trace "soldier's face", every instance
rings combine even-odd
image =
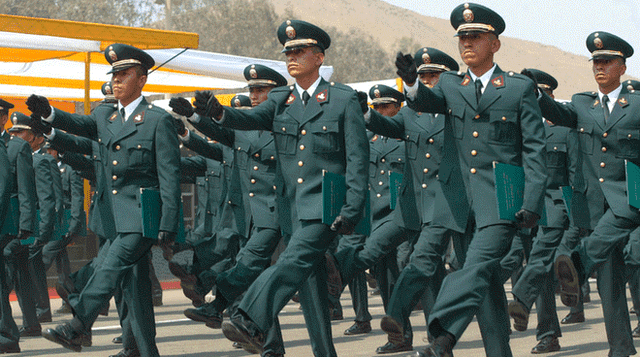
[[[266,101],[268,94],[274,87],[272,86],[260,86],[256,87],[250,87],[249,89],[252,108],[260,104],[265,101]]]
[[[472,34],[462,35],[458,37],[459,41],[459,51],[462,59],[465,64],[472,68],[488,66],[493,64],[493,55],[500,49],[500,40],[494,35],[490,33],[470,33]]]
[[[127,105],[141,95],[142,89],[146,83],[147,75],[140,75],[135,67],[131,67],[124,70],[116,72],[112,74],[112,86],[114,97],[124,105]]]
[[[394,116],[397,114],[400,109],[400,105],[399,105],[395,103],[385,103],[383,104],[378,104],[374,105],[374,109],[384,116],[390,116],[388,117]]]
[[[305,77],[317,71],[324,61],[324,54],[321,52],[315,52],[314,47],[306,47],[285,52],[287,63],[287,68],[290,75],[295,78]]]
[[[0,113],[0,132],[4,130],[5,130],[5,126],[8,120],[8,113],[4,114],[5,113]]]
[[[433,88],[438,82],[439,81],[439,77],[442,72],[423,72],[418,74],[420,80],[423,84],[429,88]]]
[[[18,131],[13,133],[13,135],[20,138],[24,140],[31,145],[34,140],[35,137],[33,133],[29,130],[20,130]]]
[[[620,82],[620,77],[626,72],[626,66],[623,60],[619,58],[613,59],[594,59],[593,62],[592,67],[595,79],[599,86],[605,88],[613,86],[617,87]]]

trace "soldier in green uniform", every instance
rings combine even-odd
[[[570,222],[563,196],[563,187],[572,190],[575,184],[575,174],[579,167],[579,149],[577,131],[565,127],[557,126],[545,120],[546,146],[546,160],[549,177],[545,196],[547,223],[541,226],[528,259],[527,264],[520,278],[513,288],[514,301],[508,304],[508,312],[514,320],[514,329],[524,332],[527,328],[529,313],[534,302],[536,303],[538,318],[537,334],[538,344],[532,349],[532,353],[546,353],[561,350],[558,339],[561,335],[560,327],[556,312],[553,266],[557,248]],[[526,69],[522,71],[535,78],[539,89],[553,98],[553,91],[557,88],[558,84],[554,77],[547,73],[536,69]]]
[[[171,245],[177,233],[180,201],[179,146],[172,120],[167,112],[147,103],[141,93],[147,79],[148,70],[154,65],[154,60],[147,53],[131,46],[120,44],[112,44],[105,49],[105,58],[112,66],[112,81],[114,96],[119,101],[117,105],[100,106],[90,115],[76,115],[53,109],[46,98],[33,95],[27,99],[27,104],[35,118],[41,117],[55,127],[96,140],[99,144],[108,190],[105,194],[110,195],[117,235],[111,244],[104,260],[82,291],[76,301],[70,301],[74,316],[72,321],[42,332],[44,337],[74,351],[81,351],[83,337],[89,332],[101,308],[113,295],[118,285],[122,286],[124,300],[130,302],[129,309],[142,309],[141,314],[144,320],[132,319],[130,323],[138,350],[132,350],[126,347],[119,355],[124,356],[138,355],[159,356],[155,341],[155,327],[148,267],[148,253],[156,237],[143,237],[142,220],[138,196],[141,188],[158,188],[162,204],[158,240],[159,245]],[[142,261],[137,274],[131,274],[131,267]]]
[[[534,226],[540,217],[544,200],[543,192],[547,179],[544,158],[545,141],[543,124],[534,93],[534,83],[527,77],[511,72],[503,72],[493,61],[494,55],[500,48],[499,34],[504,31],[505,22],[496,12],[481,5],[466,3],[452,10],[450,20],[457,33],[461,58],[470,67],[467,72],[447,72],[441,75],[438,83],[431,89],[417,82],[416,66],[412,56],[399,53],[396,62],[398,73],[406,85],[408,103],[414,110],[449,114],[447,121],[450,126],[452,138],[445,138],[444,157],[438,175],[445,195],[436,199],[436,207],[449,207],[454,214],[447,219],[460,225],[459,229],[473,232],[463,268],[448,275],[443,282],[429,319],[429,331],[435,340],[419,355],[434,356],[448,356],[475,314],[480,325],[486,354],[490,356],[512,356],[509,341],[509,320],[505,307],[507,303],[502,281],[500,261],[508,252],[518,227],[530,228]],[[493,166],[494,161],[524,168],[524,190],[522,207],[513,218],[516,222],[499,218]]]
[[[274,323],[280,310],[305,283],[310,289],[300,289],[300,299],[315,355],[336,356],[331,337],[331,331],[321,327],[329,324],[325,268],[325,252],[337,234],[351,234],[362,217],[367,186],[368,146],[360,105],[355,90],[336,83],[329,83],[320,77],[319,70],[324,60],[324,53],[331,41],[329,35],[317,26],[298,20],[287,20],[277,29],[278,38],[284,47],[289,74],[296,79],[296,84],[288,87],[278,87],[270,92],[266,101],[249,111],[223,108],[211,94],[201,93],[196,96],[196,112],[202,116],[215,118],[226,126],[242,130],[264,130],[273,132],[279,169],[276,178],[276,194],[284,199],[278,205],[278,215],[284,227],[291,226],[293,231],[289,244],[276,263],[261,274],[251,285],[230,322],[223,322],[222,329],[228,339],[245,345],[247,349],[262,351],[265,333]],[[332,225],[322,223],[322,170],[346,176],[346,201]],[[312,310],[312,306],[306,305],[307,298],[319,301],[320,308]],[[304,297],[308,293],[318,294],[312,297]]]
[[[7,284],[7,276],[4,270],[5,266],[4,262],[0,261],[0,283],[2,287],[2,296],[0,302],[0,312],[3,316],[0,320],[0,352],[5,353],[17,353],[21,351],[18,342],[19,338],[17,326],[11,317],[11,308],[9,302],[9,291],[4,291]],[[11,165],[8,159],[7,148],[4,140],[0,140],[0,230],[8,229],[8,227],[4,227],[5,221],[5,217],[9,212],[8,208],[10,200],[10,188],[12,184]],[[4,103],[0,103],[3,108],[1,111],[5,111]],[[4,259],[1,255],[0,260]]]
[[[570,103],[558,103],[542,92],[539,102],[543,115],[553,123],[577,129],[584,163],[582,171],[585,182],[585,194],[588,204],[593,232],[583,239],[570,255],[559,255],[555,262],[555,270],[560,284],[562,303],[568,306],[576,305],[581,285],[594,270],[598,270],[598,291],[601,298],[611,356],[628,356],[636,353],[633,343],[625,294],[625,269],[619,269],[624,263],[623,247],[628,242],[629,234],[640,225],[640,212],[627,201],[625,164],[626,160],[639,165],[637,128],[639,121],[637,116],[640,106],[637,93],[631,93],[621,83],[620,78],[626,71],[626,59],[633,55],[633,49],[626,41],[612,34],[599,31],[588,35],[586,42],[587,48],[591,52],[594,77],[599,91],[574,94]]]
[[[30,127],[30,118],[24,114],[15,111],[11,117],[14,124],[10,130],[15,135],[28,142],[33,152],[33,165],[35,173],[35,188],[37,196],[37,205],[39,212],[38,235],[34,241],[29,247],[28,265],[33,289],[31,294],[35,299],[38,322],[51,322],[51,315],[45,268],[43,260],[43,247],[54,238],[55,227],[59,224],[59,212],[57,208],[62,198],[58,199],[57,187],[62,185],[59,171],[53,162],[54,158],[41,148],[45,140],[44,136]],[[10,247],[11,252],[23,249],[14,245]],[[21,294],[29,293],[24,287],[20,287]]]

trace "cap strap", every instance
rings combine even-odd
[[[462,24],[457,28],[457,32],[477,31],[488,32],[495,32],[495,28],[492,26],[488,24],[474,23],[464,23],[466,24]]]
[[[428,63],[430,64],[423,64],[418,67],[417,71],[419,72],[423,70],[432,69],[446,71],[450,71],[450,68],[444,65],[432,63]]]
[[[625,57],[623,53],[621,51],[605,50],[597,50],[592,52],[592,57],[607,55],[610,56],[619,56],[624,58]]]

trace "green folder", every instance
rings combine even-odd
[[[640,167],[632,162],[625,160],[626,175],[627,187],[627,192],[628,204],[635,208],[640,209]]]
[[[573,188],[570,186],[564,186],[560,187],[562,194],[563,200],[565,204],[568,216],[572,218],[571,211],[571,204],[573,196]]]
[[[152,188],[140,188],[140,198],[142,222],[142,226],[143,230],[142,235],[147,238],[153,239],[157,239],[158,236],[162,210],[162,203],[159,190],[158,189]],[[180,206],[178,230],[175,242],[181,243],[185,241],[185,230],[182,203]]]
[[[0,231],[0,236],[9,235],[15,236],[18,234],[19,226],[19,216],[18,197],[11,197],[9,201],[9,206],[7,210],[5,218]]]
[[[56,241],[61,239],[68,231],[69,226],[70,210],[65,210],[59,219],[55,220],[54,231],[51,237],[50,241]],[[36,210],[36,230],[32,236],[26,239],[20,241],[21,245],[29,245],[35,242],[35,239],[39,237],[40,210]]]
[[[389,179],[390,201],[390,207],[393,211],[396,206],[397,200],[399,196],[403,178],[403,174],[397,173],[389,170]]]
[[[344,176],[323,170],[322,191],[322,200],[323,212],[322,221],[324,224],[331,225],[340,213],[346,199],[346,184]],[[360,234],[368,236],[370,233],[370,201],[369,196],[367,193],[365,204],[364,216],[356,226],[354,232]]]
[[[494,161],[493,163],[495,179],[495,184],[499,218],[505,220],[516,221],[515,215],[522,207],[524,199],[524,191],[525,179],[523,167],[501,163]],[[542,214],[538,224],[543,226],[547,224],[546,209],[544,203]]]

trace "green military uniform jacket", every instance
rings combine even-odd
[[[35,233],[36,232],[36,211],[37,197],[35,189],[35,176],[32,151],[28,143],[19,137],[11,136],[7,143],[7,153],[9,158],[12,181],[10,186],[11,196],[18,199],[19,211],[19,218],[18,229]]]
[[[49,159],[53,157],[39,149],[38,151],[33,153],[33,165],[35,173],[35,186],[38,199],[37,206],[39,211],[40,219],[38,226],[39,235],[38,240],[45,243],[49,241],[53,238],[54,231],[59,217],[56,207],[56,202],[55,181],[54,172],[57,172],[57,168],[54,170]]]
[[[4,225],[6,215],[8,211],[9,201],[11,193],[11,189],[10,189],[12,182],[11,183],[12,178],[10,169],[11,165],[8,159],[7,148],[4,140],[0,140],[0,225]],[[0,227],[0,229],[4,227]]]
[[[640,138],[638,113],[640,113],[640,94],[630,93],[624,86],[606,124],[602,107],[597,92],[587,92],[575,94],[569,103],[558,103],[544,93],[539,100],[540,107],[544,116],[555,124],[577,129],[583,162],[582,171],[584,178],[584,195],[588,202],[590,226],[592,230],[604,213],[605,200],[615,215],[640,223],[640,212],[628,204],[626,188],[625,159],[640,165]]]
[[[287,226],[300,220],[320,220],[322,216],[322,174],[323,170],[342,175],[346,178],[346,200],[339,214],[355,224],[362,218],[367,193],[368,163],[369,148],[361,110],[355,91],[347,86],[327,82],[322,78],[316,90],[305,107],[294,86],[286,86],[273,89],[269,94],[267,100],[251,110],[237,110],[225,107],[224,125],[241,130],[267,130],[273,132],[280,178],[276,178],[276,194],[285,199],[287,207],[279,207],[281,226]],[[281,178],[282,184],[277,184]]]
[[[54,127],[98,141],[99,154],[94,156],[101,158],[104,170],[107,192],[101,192],[110,196],[113,215],[117,233],[142,233],[142,221],[139,197],[141,188],[159,188],[162,205],[161,221],[159,227],[160,231],[177,232],[180,201],[180,175],[179,171],[180,159],[179,144],[171,116],[165,111],[147,103],[144,98],[124,123],[116,104],[105,104],[96,108],[91,115],[71,114],[55,109],[55,116],[52,123]],[[97,172],[98,182],[100,178]]]
[[[68,234],[71,235],[84,235],[86,228],[86,217],[84,209],[84,184],[81,176],[69,165],[62,163],[59,167],[59,169],[62,181],[62,189],[63,209],[71,211]]]
[[[547,176],[544,158],[545,142],[543,124],[534,93],[534,83],[526,77],[512,72],[503,72],[497,65],[495,70],[478,104],[474,84],[469,74],[461,72],[446,72],[441,75],[438,84],[431,90],[420,83],[416,99],[407,101],[411,107],[418,112],[447,113],[454,145],[445,145],[442,164],[439,173],[439,179],[443,187],[444,197],[436,204],[449,206],[453,216],[453,222],[442,222],[445,227],[454,222],[464,232],[471,209],[475,213],[476,226],[480,228],[496,224],[507,224],[512,222],[499,219],[497,207],[493,161],[523,167],[525,174],[524,197],[522,208],[541,215]]]

